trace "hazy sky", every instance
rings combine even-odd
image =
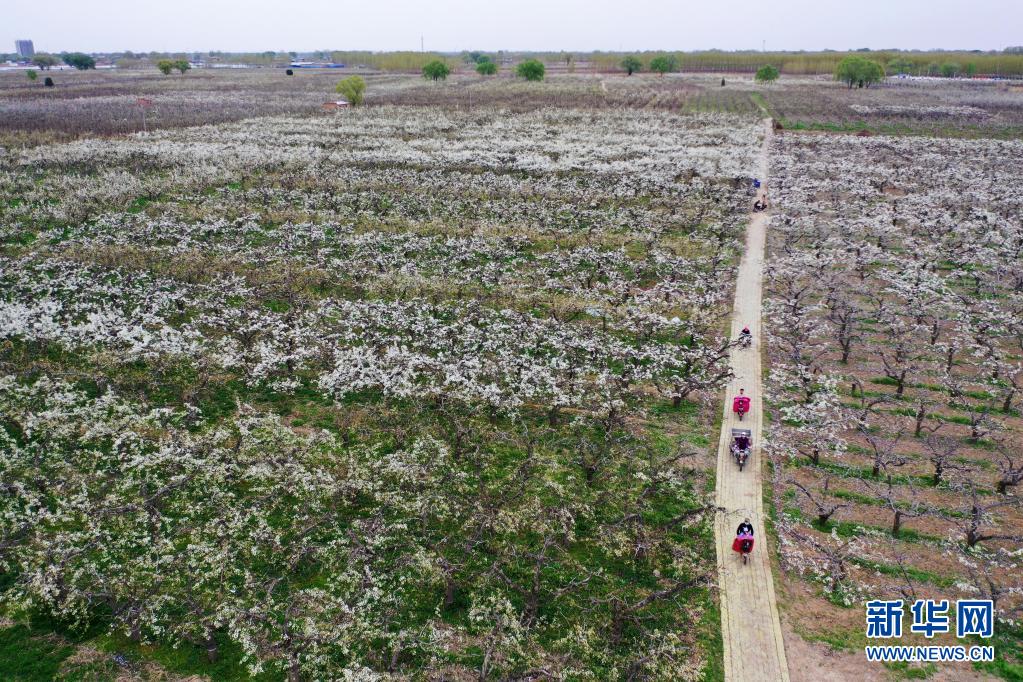
[[[417,50],[424,35],[426,50],[499,49],[526,50],[759,49],[765,40],[767,49],[933,48],[998,49],[1023,43],[1023,0],[776,0],[768,3],[743,0],[682,1],[678,0],[362,0],[249,0],[230,2],[219,0],[176,0],[156,3],[149,0],[52,0],[42,3],[7,0],[0,12],[0,52],[13,51],[16,38],[32,38],[38,51],[205,51],[215,49],[233,51],[340,49]]]

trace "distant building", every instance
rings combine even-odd
[[[304,60],[294,60],[288,65],[292,68],[345,68],[345,64],[341,63],[321,62],[315,62]]]
[[[16,52],[20,58],[27,59],[34,57],[35,53],[32,40],[16,40]]]

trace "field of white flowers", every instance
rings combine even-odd
[[[463,111],[384,106],[319,118],[265,118],[114,139],[89,139],[13,152],[0,159],[0,439],[0,581],[5,613],[103,632],[105,646],[132,653],[177,646],[214,662],[229,658],[269,679],[697,679],[713,663],[717,621],[709,588],[715,580],[708,479],[695,460],[712,426],[703,405],[729,376],[725,325],[761,126],[751,118],[625,110]]]
[[[784,136],[775,143],[772,172],[777,211],[771,222],[765,303],[769,335],[770,385],[775,421],[770,446],[775,456],[775,500],[783,566],[807,579],[839,608],[827,611],[830,624],[862,634],[861,598],[979,598],[995,601],[1000,662],[988,668],[1010,678],[1018,673],[1019,616],[1023,611],[1023,508],[1017,491],[1023,477],[1023,234],[1018,188],[1023,176],[1023,143],[1012,141],[840,136]]]

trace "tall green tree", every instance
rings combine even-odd
[[[543,63],[536,59],[528,59],[516,65],[516,75],[528,81],[540,81],[544,79],[545,73],[545,67]]]
[[[655,71],[663,76],[664,73],[673,72],[678,69],[678,59],[673,55],[661,55],[652,59],[649,66],[651,71]]]
[[[56,65],[59,64],[60,59],[48,54],[36,54],[33,58],[32,62],[42,70],[47,70]]]
[[[778,69],[772,65],[765,65],[758,69],[755,75],[755,80],[761,82],[772,82],[778,79],[780,74]]]
[[[364,95],[366,88],[366,83],[360,76],[351,76],[342,80],[337,84],[335,89],[337,93],[341,94],[351,105],[356,106],[360,104],[364,101]]]
[[[174,68],[175,68],[175,64],[174,60],[162,59],[157,62],[157,68],[165,75],[169,75]]]
[[[174,68],[178,70],[182,75],[191,68],[190,64],[186,59],[174,60]]]
[[[423,77],[434,81],[445,80],[450,73],[450,67],[444,62],[440,60],[434,60],[423,66],[422,71]]]
[[[61,56],[64,62],[78,70],[95,69],[95,59],[88,55],[83,53],[68,53]]]
[[[637,56],[629,55],[624,58],[621,63],[622,68],[626,70],[627,75],[631,76],[632,74],[641,70],[642,68],[642,62]]]
[[[959,64],[954,62],[946,62],[941,65],[940,69],[940,73],[943,77],[950,78],[956,77],[961,73],[961,68]]]
[[[476,71],[481,75],[487,76],[496,74],[498,70],[496,63],[495,63],[488,58],[484,58],[476,62]]]
[[[901,57],[890,60],[887,66],[888,73],[905,74],[911,73],[914,67],[914,63],[907,59]]]
[[[868,87],[872,84],[881,82],[885,76],[885,72],[882,66],[876,62],[857,56],[850,56],[841,60],[836,68],[835,78],[848,84],[849,88],[856,87]]]

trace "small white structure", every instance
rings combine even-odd
[[[338,99],[338,100],[326,102],[322,105],[323,111],[336,111],[341,109],[345,109],[350,107],[350,103],[344,99]]]

